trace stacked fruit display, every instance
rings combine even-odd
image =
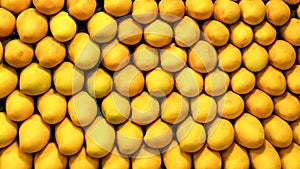
[[[0,0],[0,169],[54,169],[95,169],[99,168],[112,169],[146,169],[165,168],[169,169],[212,168],[238,169],[247,168],[280,168],[293,169],[300,168],[300,47],[300,0],[272,0],[268,1],[256,0],[160,0],[106,0],[102,1],[90,0]]]

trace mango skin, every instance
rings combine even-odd
[[[10,120],[4,112],[0,112],[0,124],[1,122],[0,131],[0,148],[3,148],[11,144],[15,139],[17,135],[17,131],[18,127],[16,123]]]

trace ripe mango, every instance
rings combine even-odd
[[[127,66],[118,72],[115,72],[113,79],[115,89],[121,94],[126,97],[132,97],[137,95],[143,91],[144,87],[145,80],[142,72],[133,65],[129,65]]]
[[[24,68],[21,72],[19,82],[20,91],[21,91],[25,94],[34,96],[42,94],[48,91],[51,86],[52,79],[51,75],[51,71],[48,69],[43,68],[41,65],[35,62],[32,62],[31,64]]]
[[[66,98],[51,88],[49,91],[39,97],[38,96],[37,105],[38,110],[42,117],[42,118],[46,123],[51,124],[56,124],[62,121],[65,117],[67,109],[67,103]]]
[[[59,93],[65,96],[69,96],[70,95],[75,94],[82,90],[84,83],[84,79],[85,79],[83,71],[75,67],[75,65],[70,62],[64,62],[61,64],[54,70],[53,75],[53,80],[55,88]]]
[[[221,153],[223,164],[224,169],[233,169],[231,168],[240,169],[248,169],[250,166],[250,162],[248,154],[245,148],[234,142],[230,147],[222,152]]]
[[[16,138],[17,134],[18,127],[16,123],[10,120],[6,114],[7,113],[1,112],[0,113],[0,124],[1,122],[0,131],[0,148],[3,148],[9,145],[14,142],[15,138]],[[0,164],[1,166],[1,161]]]
[[[0,168],[3,169],[21,168],[24,169],[32,169],[33,162],[33,158],[32,154],[28,153],[23,153],[25,152],[21,151],[19,145],[17,141],[16,141],[12,143],[12,144],[5,148],[1,150],[0,155]]]
[[[154,47],[163,47],[169,44],[172,40],[173,36],[173,32],[172,28],[168,23],[163,21],[159,19],[158,19],[147,25],[144,29],[144,40],[150,45]]]
[[[266,11],[264,2],[260,0],[241,0],[239,3],[239,5],[241,9],[241,17],[243,21],[250,25],[256,25],[260,23],[264,20]]]
[[[288,89],[294,93],[296,94],[300,94],[300,80],[296,77],[299,77],[300,75],[300,65],[294,65],[291,69],[285,72],[286,81]]]
[[[130,104],[128,100],[127,99],[116,92],[113,92],[111,93],[103,99],[101,106],[101,111],[104,117],[109,123],[114,124],[120,124],[126,121],[128,118],[130,114]]]
[[[0,22],[0,37],[6,37],[12,34],[15,29],[16,21],[16,19],[14,15],[9,11],[2,6],[0,9],[0,17],[2,18]]]
[[[29,96],[18,90],[16,90],[13,92],[7,97],[5,105],[6,109],[6,113],[9,119],[13,120],[18,122],[23,121],[29,118],[34,112],[34,99],[30,96]]]
[[[185,6],[183,1],[181,0],[162,0],[160,1],[158,6],[159,10],[160,18],[168,22],[175,22],[179,20],[184,16],[185,12]]]
[[[278,0],[274,1],[268,1],[265,6],[266,12],[266,17],[269,22],[276,26],[281,26],[285,24],[290,18],[290,14],[291,12],[289,6],[282,0]]]
[[[161,107],[161,119],[171,124],[176,124],[181,122],[187,117],[189,110],[189,103],[187,99],[178,93],[177,92],[173,92],[167,96],[162,102]]]
[[[184,16],[180,21],[176,22],[173,26],[174,33],[176,44],[177,44],[182,47],[190,47],[198,41],[200,37],[200,29],[196,21],[190,17],[188,16]]]
[[[134,0],[132,6],[132,15],[134,19],[138,22],[142,24],[146,24],[150,23],[154,20],[155,20],[158,14],[158,6],[155,0]],[[147,8],[143,8],[146,6],[147,6]]]
[[[247,46],[252,42],[253,38],[253,32],[250,26],[246,24],[246,23],[242,21],[239,21],[230,26],[230,42],[239,48],[243,48]],[[248,0],[243,0],[246,1]],[[240,2],[242,2],[241,0]]]
[[[149,93],[154,96],[157,97],[163,97],[168,95],[173,89],[174,84],[174,80],[172,74],[169,73],[160,68],[157,68],[146,74],[146,79],[145,77],[146,83],[146,87]]]
[[[131,18],[128,18],[121,20],[118,26],[118,39],[125,44],[130,45],[134,45],[139,43],[142,39],[143,34],[143,30],[142,26],[133,19]]]
[[[45,148],[38,152],[34,155],[34,168],[37,169],[55,169],[66,168],[67,164],[67,157],[61,154],[60,153],[56,144],[54,143],[56,142],[49,142]]]
[[[186,65],[187,57],[186,49],[178,47],[175,43],[171,43],[171,44],[165,47],[161,50],[160,51],[160,61],[162,68],[169,72],[176,72],[181,70]]]
[[[230,79],[228,74],[224,72],[219,69],[216,69],[212,72],[211,72],[204,77],[204,89],[207,94],[211,96],[218,96],[225,93],[229,87]]]
[[[159,118],[154,122],[147,126],[145,135],[144,136],[144,141],[147,145],[148,146],[152,148],[162,148],[168,145],[172,141],[173,137],[173,132],[171,127],[168,123],[164,122]]]
[[[18,15],[16,22],[16,28],[21,40],[27,43],[35,43],[42,39],[44,37],[45,37],[48,31],[48,25],[47,18],[36,10],[35,8],[28,8]],[[19,6],[19,5],[20,4],[16,5]]]
[[[126,156],[122,156],[119,152],[117,148],[118,147],[114,147],[114,150],[113,148],[112,152],[102,159],[101,166],[102,164],[102,169],[129,169],[130,165],[130,162],[128,157]]]
[[[46,15],[52,15],[58,12],[64,7],[65,1],[63,0],[58,0],[50,1],[50,2],[46,0],[32,0],[33,4],[40,13],[42,13]]]
[[[250,149],[255,149],[260,147],[264,144],[265,138],[265,134],[264,129],[262,125],[258,119],[252,115],[248,113],[243,113],[240,117],[235,120],[234,124],[235,136],[236,142],[243,146]]]
[[[139,149],[142,144],[143,138],[143,132],[141,126],[140,126],[136,124],[132,123],[133,122],[129,120],[117,127],[116,143],[118,147],[120,153],[127,155],[133,154],[134,153]]]
[[[226,44],[225,46],[218,49],[218,67],[222,70],[226,72],[232,72],[236,70],[241,66],[242,60],[242,56],[241,52],[238,48],[233,45],[229,43],[230,44]],[[220,1],[222,0],[218,0]],[[228,0],[224,0],[226,1]]]
[[[298,46],[300,46],[300,38],[299,34],[295,33],[296,32],[300,31],[299,27],[300,25],[300,20],[295,18],[291,18],[284,26],[280,28],[280,33],[283,38],[287,41],[293,45]]]
[[[281,159],[281,163],[283,168],[290,169],[296,168],[298,167],[298,163],[297,161],[300,157],[300,149],[299,145],[293,142],[289,147],[282,149],[279,150],[279,154]]]
[[[292,94],[289,92],[285,92],[283,95],[276,97],[273,98],[274,108],[275,113],[283,119],[287,121],[294,121],[298,119],[300,115],[300,103],[297,97]]]
[[[19,39],[15,39],[8,42],[5,47],[4,54],[4,58],[7,63],[11,66],[17,68],[22,68],[28,65],[32,62],[34,55],[34,51],[32,45],[24,43],[24,42]]]
[[[25,10],[29,8],[31,4],[31,0],[26,0],[22,1],[16,0],[1,0],[1,7],[2,7],[10,11],[15,14],[18,14]]]
[[[0,98],[3,98],[7,96],[12,92],[14,91],[17,86],[18,82],[18,76],[16,70],[2,63],[0,63],[0,85],[1,83],[0,90]]]
[[[235,119],[243,113],[244,107],[244,102],[243,98],[239,95],[232,91],[228,91],[222,96],[216,99],[217,103],[218,113],[221,117],[228,119]]]
[[[148,147],[144,144],[143,143],[139,150],[135,153],[131,159],[131,165],[132,169],[160,169],[161,167],[161,158],[160,151],[157,149],[153,149]]]
[[[85,86],[89,94],[94,97],[98,98],[102,98],[106,96],[111,92],[113,83],[112,78],[106,71],[101,68],[97,68],[95,71],[88,73],[86,81]]]
[[[64,59],[66,55],[66,48],[64,44],[60,42],[59,42],[52,37],[50,36],[48,36],[44,38],[37,43],[35,49],[35,55],[39,62],[39,64],[46,68],[52,68],[60,64]]]
[[[158,51],[157,49],[152,47],[149,45],[143,43],[143,44],[138,45],[135,49],[133,55],[133,62],[137,68],[138,68],[143,71],[149,71],[153,69],[157,66],[159,59],[158,55]]]
[[[179,144],[180,149],[185,152],[192,153],[199,151],[205,144],[206,138],[206,133],[205,129],[201,123],[195,122],[191,116],[188,116],[183,122],[179,124],[177,129],[176,132],[176,136],[179,143],[176,142],[176,144]]]
[[[240,17],[241,10],[239,4],[233,1],[229,0],[218,0],[214,2],[214,11],[213,15],[214,19],[218,20],[226,24],[232,24],[236,22]]]
[[[191,155],[181,149],[176,141],[174,141],[166,148],[162,154],[162,157],[164,164],[166,168],[179,169],[190,169],[192,166],[192,162]]]
[[[104,10],[109,14],[115,17],[119,17],[127,15],[130,12],[132,4],[132,0],[104,0]]]
[[[268,65],[260,72],[256,74],[256,84],[258,88],[269,94],[273,96],[278,96],[283,94],[286,89],[286,81],[285,77],[282,72],[269,65]]]
[[[80,151],[76,154],[70,157],[69,158],[69,163],[68,161],[69,167],[71,169],[83,169],[81,168],[90,169],[98,169],[99,165],[99,159],[93,158],[87,155],[85,148],[86,147],[82,147]]]
[[[299,145],[300,143],[300,119],[298,118],[297,120],[291,123],[291,125],[293,132],[293,141]]]
[[[73,155],[80,151],[81,148],[83,144],[84,138],[82,128],[77,127],[77,126],[70,121],[68,117],[64,117],[66,118],[60,123],[55,126],[55,139],[59,149],[59,152],[64,155],[68,155],[67,156]]]
[[[215,20],[211,20],[204,22],[202,26],[203,33],[205,37],[208,41],[209,42],[213,45],[218,47],[221,46],[225,45],[228,42],[230,34],[228,29],[222,22]]]
[[[253,31],[254,35],[254,40],[261,45],[265,46],[269,46],[270,45],[275,41],[277,34],[276,30],[269,22],[265,21],[264,21],[258,25],[254,27]]]
[[[210,18],[210,17],[213,13],[214,5],[213,7],[213,2],[210,0],[186,0],[185,3],[186,13],[190,16],[198,20],[204,20]]]
[[[193,154],[193,158],[194,168],[197,169],[213,168],[217,169],[221,168],[222,164],[222,161],[220,153],[211,149],[206,145],[200,150]]]
[[[19,130],[19,142],[20,150],[23,152],[28,153],[32,153],[37,152],[44,148],[47,145],[50,138],[50,126],[45,123],[42,119],[40,115],[36,114],[35,114],[21,124]]]
[[[198,96],[194,98],[190,101],[190,104],[192,116],[194,120],[200,123],[206,123],[211,121],[215,118],[217,111],[217,106],[216,102],[213,98],[209,96],[204,93],[203,93]]]
[[[76,19],[81,21],[86,20],[87,20],[91,17],[92,17],[95,12],[97,4],[97,1],[95,0],[67,0],[67,9],[70,15]]]
[[[147,92],[144,91],[139,95],[135,97],[131,100],[131,120],[135,123],[139,125],[147,125],[149,124],[158,118],[160,110],[160,106],[158,101]]]
[[[251,72],[247,69],[243,67],[241,67],[236,71],[231,74],[230,85],[232,90],[237,93],[240,94],[246,94],[252,91],[255,86],[256,81],[254,73]]]

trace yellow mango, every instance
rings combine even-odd
[[[285,70],[289,69],[294,65],[296,58],[296,52],[292,45],[286,41],[282,40],[277,40],[269,47],[268,51],[269,55],[269,63],[273,66],[281,70]]]
[[[282,0],[274,0],[272,1],[268,1],[265,6],[266,12],[266,17],[269,22],[276,26],[281,26],[285,24],[290,18],[290,9],[288,5]]]
[[[0,63],[2,63],[3,53],[3,46],[1,41],[0,43]]]
[[[298,32],[300,31],[300,19],[295,18],[291,18],[285,25],[280,28],[280,33],[283,38],[284,39],[293,45],[298,46],[300,46],[300,36]]]
[[[211,121],[215,118],[217,111],[217,105],[214,99],[204,93],[203,93],[198,96],[194,98],[190,101],[190,104],[192,116],[194,120],[200,123],[206,123]]]
[[[9,119],[19,122],[19,121],[23,121],[29,118],[34,112],[34,99],[30,96],[26,95],[22,92],[18,90],[16,90],[13,92],[7,97],[5,105],[6,109],[6,113]]]
[[[158,19],[147,25],[144,29],[144,40],[150,45],[154,47],[162,47],[168,45],[172,40],[173,36],[173,32],[172,28],[168,23]]]
[[[131,18],[126,18],[122,20],[121,20],[118,26],[118,39],[122,42],[128,45],[133,45],[137,44],[141,41],[143,34],[143,30],[142,26]]]
[[[296,94],[300,94],[300,82],[299,78],[296,78],[300,76],[300,65],[294,65],[291,69],[285,72],[286,81],[288,89],[294,93]]]
[[[242,56],[241,52],[238,48],[233,45],[229,43],[230,44],[225,45],[225,46],[218,49],[218,67],[222,70],[226,72],[232,72],[238,69],[241,65],[242,60]],[[224,0],[226,1],[228,0]]]
[[[228,120],[221,118],[216,118],[212,123],[207,126],[207,146],[212,149],[218,151],[224,150],[228,148],[233,142],[235,137],[235,133],[234,129],[232,125]]]
[[[63,0],[58,0],[50,1],[50,2],[46,0],[32,0],[33,4],[40,13],[42,13],[46,15],[52,15],[58,12],[64,7],[65,1]]]
[[[298,119],[300,115],[300,103],[297,97],[292,94],[288,92],[285,92],[283,95],[276,97],[273,98],[275,114],[276,114],[282,118],[287,121],[294,121]]]
[[[258,25],[254,27],[253,31],[254,35],[254,40],[261,45],[265,46],[269,46],[270,45],[275,41],[277,34],[276,30],[269,22],[265,21],[264,21]]]
[[[286,89],[286,81],[285,77],[282,72],[269,65],[260,72],[256,74],[256,84],[258,88],[269,94],[273,96],[278,96],[283,94]]]
[[[224,169],[248,169],[250,166],[250,162],[248,154],[245,148],[234,142],[230,147],[222,152],[221,153],[223,164]]]
[[[120,95],[119,93],[115,92],[111,92],[110,94],[103,99],[101,106],[101,111],[104,117],[109,123],[114,124],[120,124],[126,121],[128,118],[130,114],[130,104],[128,99]]]
[[[85,148],[86,147],[82,147],[80,151],[76,154],[70,157],[69,158],[69,163],[68,161],[69,167],[71,169],[83,169],[81,168],[90,169],[98,169],[99,167],[99,159],[93,158],[87,155]]]
[[[139,45],[135,48],[132,58],[133,58],[133,62],[137,68],[138,68],[143,71],[149,71],[155,68],[159,62],[158,51],[157,49],[152,47],[144,43]]]
[[[236,142],[243,146],[250,149],[255,149],[260,147],[264,144],[265,138],[265,134],[264,129],[262,125],[258,119],[252,115],[248,113],[243,113],[240,117],[235,120],[234,124],[235,136]]]
[[[86,81],[85,86],[89,94],[94,97],[98,98],[102,98],[106,96],[111,92],[113,83],[112,78],[106,71],[101,68],[97,68],[95,71],[88,73]]]
[[[132,15],[134,19],[138,22],[143,24],[147,24],[151,22],[156,19],[156,18],[158,14],[158,6],[155,0],[134,0],[132,6]],[[147,6],[147,8],[144,7]]]
[[[185,49],[183,48],[178,47],[175,43],[171,43],[171,44],[165,47],[161,50],[160,51],[160,61],[162,68],[169,72],[176,72],[182,69],[185,67],[187,59],[187,54]]]
[[[21,40],[27,43],[35,43],[42,39],[44,37],[45,37],[48,31],[48,25],[47,18],[36,10],[35,8],[28,8],[18,15],[16,22],[16,28]]]
[[[177,92],[173,92],[167,96],[162,102],[161,107],[161,119],[171,124],[176,124],[181,122],[187,117],[189,110],[189,103],[187,99],[178,93]]]
[[[84,83],[84,72],[79,69],[75,67],[75,65],[70,62],[64,62],[61,64],[54,70],[53,75],[53,80],[55,88],[59,93],[65,96],[67,96],[75,94],[82,90]]]
[[[33,158],[32,154],[28,153],[25,153],[21,151],[17,141],[16,141],[12,143],[12,144],[5,148],[0,151],[0,168],[3,169],[13,169],[17,168],[28,169],[32,169],[33,162]]]
[[[164,151],[162,154],[162,157],[165,167],[169,169],[190,169],[192,166],[191,162],[192,164],[191,156],[190,154],[186,152],[181,149],[176,141],[173,141]]]
[[[250,149],[248,153],[249,153],[250,161],[251,168],[256,169],[268,169],[270,168],[275,169],[279,169],[281,168],[281,164],[280,157],[278,153],[271,143],[270,143],[266,140],[265,140],[263,145],[260,147],[256,149]]]
[[[253,115],[259,118],[265,118],[269,117],[272,113],[274,109],[273,101],[272,100],[270,96],[266,93],[258,89],[254,89],[248,94],[244,97],[245,105],[246,110]]]
[[[217,99],[217,103],[218,113],[221,117],[228,119],[234,119],[241,115],[243,113],[244,107],[244,101],[242,97],[232,91],[228,91],[222,96]]]
[[[181,71],[176,74],[175,81],[175,85],[180,94],[187,97],[193,97],[199,95],[203,89],[203,78],[201,74],[196,72],[192,69],[187,67],[187,68],[182,69]]]
[[[15,14],[18,14],[25,10],[29,8],[31,4],[31,0],[26,0],[22,1],[16,0],[1,0],[1,7],[2,7],[10,11]]]
[[[139,95],[135,97],[131,100],[131,120],[135,123],[139,125],[147,125],[151,123],[158,118],[160,110],[160,106],[158,101],[147,92],[144,91]]]
[[[213,15],[214,19],[218,20],[226,24],[232,24],[236,22],[239,19],[241,11],[239,4],[233,1],[229,0],[218,0],[214,2],[214,11]]]
[[[204,79],[204,89],[207,94],[211,96],[218,96],[225,93],[229,87],[230,79],[228,74],[224,72],[219,69],[215,69],[214,71],[206,75]]]
[[[115,17],[119,17],[127,15],[130,11],[132,4],[132,0],[104,0],[104,10],[109,14]]]
[[[299,167],[298,160],[300,157],[300,146],[297,144],[293,142],[289,147],[282,149],[279,150],[279,154],[281,159],[282,168],[288,169],[292,169],[297,168]]]
[[[39,113],[40,113],[42,118],[46,123],[51,124],[56,124],[62,121],[65,117],[67,110],[67,103],[66,98],[51,88],[49,91],[39,97],[38,98],[37,102],[37,106]]]
[[[160,152],[158,149],[153,149],[148,147],[144,144],[142,144],[141,148],[135,153],[131,159],[131,165],[132,169],[160,169],[161,167],[161,161],[162,163]]]
[[[111,41],[115,36],[117,32],[117,23],[113,17],[106,13],[102,11],[103,12],[98,12],[93,15],[89,20],[87,24],[88,33],[92,39],[99,43],[103,43]],[[80,2],[83,3],[83,2],[84,1]]]
[[[188,63],[190,67],[196,71],[201,73],[205,73],[209,72],[213,70],[217,64],[217,53],[214,47],[208,42],[203,40],[199,40],[193,47],[188,50]]]
[[[231,74],[230,85],[232,90],[237,93],[240,94],[246,94],[253,90],[253,89],[255,86],[255,75],[247,69],[243,67],[241,67],[236,71]]]
[[[78,126],[81,127],[89,125],[96,117],[98,109],[98,106],[95,99],[88,94],[87,92],[83,91],[82,91],[74,95],[69,99],[68,104],[68,113],[73,123]]]
[[[241,0],[239,3],[241,10],[241,17],[243,21],[251,25],[256,25],[260,23],[264,20],[266,12],[265,5],[263,1],[259,0]]]
[[[284,0],[285,2],[291,5],[296,4],[300,2],[299,0]]]
[[[177,45],[181,46],[182,47],[190,47],[198,41],[200,37],[200,29],[196,21],[192,18],[188,16],[184,16],[180,21],[176,22],[173,26],[175,40]]]
[[[230,36],[228,28],[221,22],[216,20],[211,20],[204,22],[202,26],[203,32],[205,37],[212,45],[217,46],[221,46],[225,45],[228,41]]]
[[[50,138],[50,126],[45,123],[42,119],[40,115],[36,114],[35,114],[21,124],[19,130],[19,142],[20,150],[23,152],[28,153],[32,153],[37,152],[44,148],[47,145]]]
[[[97,4],[97,1],[95,0],[67,0],[67,9],[69,14],[78,20],[83,21],[83,20],[87,20],[92,17],[95,12]]]
[[[55,126],[55,139],[59,149],[59,152],[64,155],[68,155],[67,156],[73,155],[80,151],[81,148],[83,144],[84,138],[82,128],[77,127],[77,126],[70,121],[68,117],[64,117],[66,118],[60,123]]]
[[[46,68],[52,68],[60,64],[64,59],[66,55],[66,48],[64,44],[55,40],[53,37],[49,36],[48,36],[44,38],[37,43],[35,49],[35,55],[39,62],[39,64]]]
[[[46,147],[34,155],[34,168],[37,169],[55,169],[66,168],[67,164],[67,157],[61,154],[60,153],[56,144],[54,143],[56,142],[49,142]]]
[[[113,78],[114,84],[115,89],[121,94],[124,96],[128,97],[132,97],[137,95],[143,91],[145,80],[142,72],[133,65],[129,65],[127,66],[118,72],[116,72]]]
[[[158,8],[159,10],[160,18],[168,22],[174,22],[179,20],[184,16],[185,12],[185,6],[183,1],[181,0],[162,0],[160,1],[159,2]]]
[[[127,66],[130,60],[130,52],[127,46],[123,44],[116,40],[115,40],[110,43],[102,47],[102,57],[103,55],[102,61],[102,65],[106,68],[112,71],[117,71],[122,69],[126,66]]]
[[[102,117],[98,116],[95,120],[85,131],[86,152],[90,157],[95,158],[101,158],[107,155],[112,149],[114,145],[115,141],[115,130],[112,125],[111,125]],[[101,132],[98,131],[102,130],[101,131]]]
[[[174,84],[174,80],[172,74],[169,73],[160,68],[157,68],[146,74],[145,83],[146,81],[146,87],[149,93],[154,96],[157,97],[163,97],[168,95],[173,89]]]
[[[129,120],[117,127],[116,143],[118,147],[120,153],[127,155],[133,154],[134,153],[139,149],[142,144],[143,138],[143,132],[141,126],[140,126],[136,124],[132,123],[133,122]]]
[[[2,63],[0,63],[0,85],[1,83],[0,90],[0,98],[3,98],[7,96],[12,92],[14,91],[17,86],[18,82],[18,76],[16,70]]]
[[[206,133],[205,129],[202,124],[195,122],[191,116],[189,116],[181,123],[180,123],[176,131],[176,135],[180,149],[185,152],[192,153],[199,151],[204,145],[206,140]]]
[[[34,96],[42,94],[48,91],[51,86],[52,78],[51,73],[52,72],[48,69],[43,68],[39,63],[33,62],[31,64],[24,68],[21,72],[19,79],[19,85],[20,91],[21,91],[25,94]]]
[[[6,114],[7,113],[1,112],[0,113],[0,124],[1,122],[0,131],[0,148],[3,148],[9,145],[14,142],[15,138],[16,138],[17,134],[18,127],[16,123],[10,120]],[[1,166],[1,162],[0,164]]]
[[[164,122],[159,118],[154,122],[147,126],[146,131],[144,137],[144,141],[147,145],[148,146],[152,148],[162,148],[166,146],[172,141],[173,137],[173,132],[171,127],[172,126],[165,122]]]
[[[239,21],[234,24],[230,26],[230,41],[231,43],[239,48],[243,48],[247,46],[252,42],[253,38],[253,32],[250,26],[246,24],[246,23],[242,21]],[[245,1],[247,0],[242,0]],[[240,2],[242,2],[241,0]]]
[[[7,63],[11,66],[17,68],[22,68],[26,66],[32,62],[34,54],[34,51],[32,45],[27,44],[22,41],[18,39],[15,39],[8,42],[5,47],[4,54],[4,58]]]
[[[263,124],[265,132],[266,140],[268,140],[272,145],[276,147],[283,148],[288,147],[292,142],[293,138],[293,134],[292,129],[287,122],[282,119],[276,115],[273,115],[263,121]]]
[[[105,157],[103,158],[102,159],[101,166],[102,164],[102,169],[129,169],[130,165],[130,162],[128,157],[127,156],[123,156],[121,155],[116,147],[114,147],[113,151]]]
[[[199,151],[198,151],[195,153],[193,155],[194,168],[197,169],[204,169],[208,168],[215,169],[220,169],[222,165],[222,161],[220,153],[217,151],[212,150],[206,145]]]
[[[299,145],[300,143],[300,118],[298,118],[298,119],[291,123],[291,125],[293,132],[293,141]]]
[[[9,11],[2,6],[0,9],[0,17],[2,18],[0,22],[0,37],[6,37],[12,34],[15,29],[16,21],[16,19],[14,15]]]
[[[190,16],[198,20],[204,20],[210,18],[210,17],[213,13],[214,5],[213,7],[213,2],[210,0],[186,0],[185,3],[186,13]]]

